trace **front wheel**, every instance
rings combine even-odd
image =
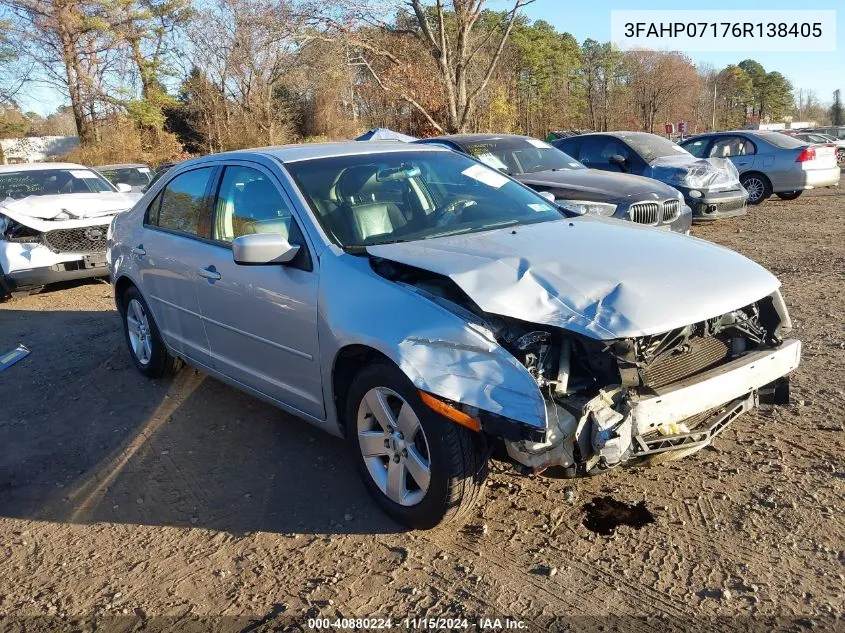
[[[804,190],[797,190],[799,191],[785,192],[781,192],[776,194],[780,199],[786,201],[790,200],[794,200],[801,196]]]
[[[365,485],[380,507],[395,520],[411,528],[428,529],[463,517],[475,506],[480,496],[487,470],[487,453],[483,437],[435,413],[423,403],[418,391],[398,368],[384,361],[364,367],[354,379],[350,388],[345,413],[347,442]]]
[[[772,194],[772,186],[769,180],[761,174],[752,173],[741,176],[740,181],[741,185],[745,188],[749,196],[748,203],[752,205],[757,205],[769,198]]]

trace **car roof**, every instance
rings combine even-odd
[[[444,135],[420,140],[425,142],[448,141],[458,144],[488,141],[506,141],[510,140],[517,141],[536,140],[531,137],[523,135],[507,134],[475,133],[473,134],[464,134]],[[415,144],[421,142],[417,141]]]
[[[591,132],[578,135],[570,138],[575,139],[590,136],[608,136],[625,139],[630,137],[651,136],[658,136],[658,135],[646,132],[636,131],[609,131],[605,132]],[[570,140],[568,139],[559,139],[562,140]]]
[[[100,165],[93,168],[97,170],[104,169],[110,169],[133,168],[149,168],[149,166],[145,164],[139,163],[125,163],[121,164],[116,164]]]
[[[305,160],[356,155],[365,155],[406,151],[450,151],[445,148],[434,145],[415,144],[392,141],[344,141],[344,142],[289,145],[254,148],[210,155],[196,160],[197,163],[212,159],[229,158],[234,159],[257,155],[261,155],[271,157],[283,163],[290,163]]]
[[[56,162],[54,163],[25,163],[4,165],[0,165],[0,173],[5,172],[32,171],[38,171],[54,169],[91,169],[80,164]]]

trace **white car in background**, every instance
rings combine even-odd
[[[60,281],[108,275],[105,253],[108,226],[115,214],[131,208],[140,197],[140,193],[129,193],[130,186],[124,184],[112,185],[98,173],[84,166],[68,163],[34,163],[0,166],[0,300],[15,290],[27,290]]]

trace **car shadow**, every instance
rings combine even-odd
[[[0,354],[24,342],[32,353],[0,374],[0,516],[74,523],[106,522],[203,528],[239,534],[258,531],[285,533],[385,533],[405,530],[382,513],[361,484],[345,442],[187,366],[166,380],[149,380],[136,371],[126,350],[117,312],[14,310],[14,303],[0,310]]]

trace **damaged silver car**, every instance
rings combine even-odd
[[[489,457],[496,449],[522,472],[577,477],[637,463],[679,458],[707,446],[734,418],[763,401],[782,402],[789,396],[786,375],[799,364],[800,342],[786,339],[791,324],[775,276],[736,253],[707,242],[615,220],[563,216],[558,208],[510,177],[444,147],[349,143],[271,148],[215,155],[180,164],[155,183],[135,209],[112,220],[108,253],[112,280],[132,361],[145,376],[163,376],[182,359],[216,377],[346,439],[367,488],[390,516],[411,527],[427,528],[462,516],[479,498]]]

